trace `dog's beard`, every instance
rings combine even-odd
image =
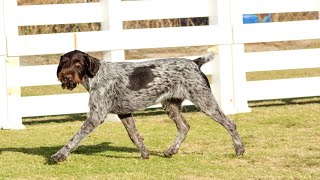
[[[63,89],[67,89],[71,91],[72,90],[77,87],[78,84],[82,82],[81,78],[80,78],[78,73],[74,73],[72,74],[72,78],[68,79],[70,78],[65,78],[63,77],[67,74],[64,74],[62,73],[59,77],[60,82],[62,83],[61,86]]]
[[[71,91],[72,90],[78,85],[78,84],[71,81],[67,81],[69,82],[62,82],[61,86],[63,89],[67,89]]]

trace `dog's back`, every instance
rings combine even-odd
[[[115,108],[111,113],[127,112],[131,112],[138,109],[142,109],[160,102],[169,98],[186,99],[190,99],[191,91],[203,89],[210,90],[210,86],[207,77],[200,70],[201,65],[214,59],[214,54],[209,54],[193,61],[188,59],[176,58],[163,59],[153,60],[135,63],[129,62],[118,62],[114,63],[103,61],[101,64],[99,71],[92,80],[91,86],[93,85],[95,80],[99,80],[99,87],[95,87],[100,90],[98,92],[104,93],[113,105]],[[102,84],[101,79],[106,79]]]

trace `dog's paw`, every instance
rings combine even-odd
[[[170,158],[172,157],[172,154],[165,151],[164,154],[165,157]]]
[[[173,147],[170,148],[165,151],[164,152],[164,156],[170,158],[172,157],[172,155],[177,153],[178,151],[178,149],[176,148],[171,148]]]
[[[242,156],[244,154],[245,150],[244,146],[242,145],[240,146],[236,146],[235,150],[236,156]]]
[[[149,152],[142,152],[141,155],[141,159],[149,159]]]
[[[67,159],[68,155],[63,154],[58,152],[58,153],[55,154],[51,156],[51,160],[56,163],[65,161]]]

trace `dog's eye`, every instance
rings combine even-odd
[[[81,66],[80,62],[76,63],[75,62],[75,67],[78,68],[82,67]]]
[[[69,59],[64,57],[61,57],[60,59],[60,63],[65,63],[69,61]]]

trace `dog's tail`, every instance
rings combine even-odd
[[[204,64],[214,59],[216,55],[214,54],[216,53],[210,52],[210,53],[204,56],[198,58],[192,61],[197,64],[199,68]]]

